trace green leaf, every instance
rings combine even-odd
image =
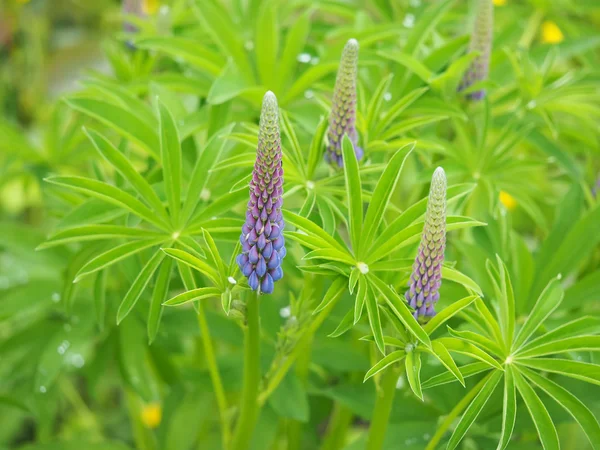
[[[362,232],[358,239],[360,243],[357,252],[357,256],[360,260],[363,252],[373,240],[382,222],[391,197],[395,190],[405,163],[414,148],[415,143],[407,145],[396,151],[388,163],[383,173],[378,181],[370,201],[365,218]]]
[[[163,252],[181,262],[198,271],[207,277],[216,285],[220,284],[219,276],[218,272],[203,261],[187,252],[182,250],[170,248],[163,248]]]
[[[208,249],[214,266],[218,271],[220,275],[223,280],[227,278],[227,271],[224,263],[220,255],[217,247],[215,242],[210,234],[207,230],[203,229],[202,232],[204,240]]]
[[[481,297],[483,296],[483,292],[477,283],[473,280],[467,276],[455,269],[446,266],[442,266],[442,279],[450,281],[463,285],[467,289],[471,290],[477,294]]]
[[[366,303],[369,322],[377,348],[381,351],[382,354],[385,354],[385,346],[382,325],[378,306],[376,298],[372,290],[367,288]],[[360,293],[360,280],[359,282],[359,292],[357,295],[357,300]],[[365,280],[364,282],[365,286],[367,284]],[[361,277],[362,280],[365,277]]]
[[[268,401],[270,406],[272,407],[279,417],[296,420],[305,423],[309,421],[309,405],[308,396],[306,390],[303,386],[301,381],[294,371],[289,371],[286,375],[275,391],[270,396]]]
[[[525,351],[520,351],[517,355],[520,357],[528,358],[545,355],[562,353],[580,351],[600,351],[600,336],[588,335],[590,336],[582,335],[548,342],[544,344],[532,347]]]
[[[124,108],[95,98],[73,97],[65,100],[68,105],[74,109],[83,113],[97,120],[115,130],[121,135],[134,142],[140,146],[153,157],[158,160],[159,139],[156,131],[157,127],[157,123],[148,123],[131,112]]]
[[[172,259],[169,258],[163,262],[158,273],[151,300],[149,312],[148,316],[147,329],[149,344],[153,342],[156,337],[160,324],[163,308],[163,304],[168,294],[172,265]]]
[[[367,282],[364,276],[362,276],[359,274],[357,278],[358,285],[358,289],[355,300],[354,313],[354,325],[360,320],[368,293],[368,289]],[[358,273],[358,270],[354,269],[353,273]],[[352,291],[354,288],[348,288]]]
[[[428,90],[428,86],[422,88],[416,89],[410,92],[399,100],[394,102],[394,104],[378,122],[377,125],[376,130],[377,136],[391,124],[396,121],[402,112],[424,94]],[[450,193],[447,191],[448,197]]]
[[[296,80],[290,88],[286,90],[286,94],[284,95],[280,105],[286,105],[297,97],[303,94],[306,90],[311,88],[317,81],[337,71],[339,63],[337,62],[331,62],[329,63],[320,64],[307,70],[300,76]]]
[[[544,449],[547,450],[559,450],[560,446],[557,432],[553,422],[546,408],[531,386],[525,380],[521,374],[517,371],[513,371],[516,386],[520,394],[523,399],[533,421]]]
[[[512,435],[516,420],[517,405],[516,400],[516,392],[513,369],[510,365],[507,365],[504,376],[504,390],[503,399],[502,422],[502,431],[497,450],[502,450],[508,446]]]
[[[58,176],[45,179],[50,183],[68,188],[91,195],[109,203],[111,203],[127,210],[141,218],[144,219],[160,228],[167,228],[165,221],[159,217],[140,201],[131,195],[111,185],[102,182],[87,178],[75,176]]]
[[[547,333],[529,342],[520,349],[519,354],[523,354],[531,349],[532,349],[545,345],[554,341],[558,341],[564,339],[583,334],[595,334],[600,333],[600,319],[595,317],[583,317],[562,325]]]
[[[36,250],[44,249],[69,243],[94,240],[120,238],[143,239],[156,239],[162,237],[159,233],[148,230],[117,225],[86,225],[80,227],[72,228],[58,232],[50,237],[47,241],[39,245]]]
[[[212,287],[203,287],[189,290],[170,299],[164,302],[163,305],[168,306],[175,306],[184,304],[189,302],[201,300],[206,298],[217,297],[221,296],[221,292],[218,288]]]
[[[198,201],[210,178],[209,172],[218,160],[224,149],[227,141],[223,137],[230,134],[235,124],[231,124],[226,126],[214,133],[200,152],[190,178],[190,182],[187,191],[182,211],[183,220],[188,220],[196,207]]]
[[[405,363],[406,371],[406,375],[411,389],[416,396],[423,401],[424,401],[423,395],[421,387],[420,377],[421,363],[421,355],[419,352],[411,351],[406,353]]]
[[[85,264],[77,273],[74,280],[74,284],[84,277],[99,270],[112,265],[124,259],[142,251],[150,247],[158,245],[163,242],[163,239],[159,239],[155,240],[140,240],[119,245],[95,257]]]
[[[279,61],[278,70],[278,75],[277,79],[279,88],[276,92],[280,92],[287,86],[293,75],[297,66],[297,57],[304,49],[310,30],[311,25],[310,18],[312,11],[308,10],[303,13],[298,17],[294,21],[289,28],[281,56]]]
[[[345,185],[349,212],[349,225],[353,252],[358,257],[359,246],[362,227],[363,215],[362,190],[358,164],[352,143],[347,135],[344,135],[342,142],[342,153],[343,157]]]
[[[378,373],[394,363],[399,362],[406,356],[406,352],[403,350],[397,350],[387,355],[379,361],[372,367],[369,370],[365,375],[363,382],[367,380]]]
[[[104,330],[106,310],[106,271],[100,271],[97,275],[94,284],[94,304],[96,316],[96,320],[100,331]]]
[[[163,169],[163,179],[172,223],[176,228],[180,225],[179,221],[181,202],[182,167],[181,154],[178,132],[174,118],[159,99],[158,101],[160,148],[160,152]]]
[[[452,450],[456,448],[485,406],[495,389],[502,376],[502,372],[496,371],[489,375],[486,382],[466,409],[449,440],[447,447],[448,450]]]
[[[521,368],[522,373],[531,381],[545,392],[569,413],[580,425],[587,436],[592,447],[595,449],[600,449],[600,425],[594,414],[590,411],[586,405],[570,392],[558,384],[528,369]]]
[[[442,373],[434,376],[422,383],[422,388],[426,389],[453,382],[457,380],[456,376],[453,373],[446,371]],[[463,379],[490,370],[490,366],[488,364],[480,362],[475,362],[459,367],[459,370],[463,378]]]
[[[600,270],[597,270],[579,280],[571,286],[565,291],[565,304],[567,304],[573,308],[582,307],[588,304],[592,304],[600,302],[600,291],[597,286],[600,286]]]
[[[179,36],[154,36],[135,40],[135,44],[137,48],[162,52],[174,58],[180,58],[187,62],[192,66],[206,72],[214,77],[220,73],[225,61],[219,53],[209,50],[204,46],[202,41]]]
[[[460,330],[462,331],[455,330],[448,326],[447,328],[451,335],[472,343],[488,352],[500,357],[500,356],[505,354],[496,342],[478,333],[467,330]]]
[[[416,56],[423,42],[428,38],[429,34],[443,17],[447,10],[454,4],[454,0],[447,0],[445,1],[437,2],[430,5],[420,16],[416,26],[412,28],[408,39],[402,50],[407,54]]]
[[[286,112],[282,111],[280,116],[281,120],[281,131],[286,136],[289,141],[289,149],[288,156],[294,161],[294,166],[302,176],[305,176],[305,171],[304,160],[301,147],[291,122]]]
[[[472,344],[463,340],[452,337],[444,337],[437,339],[440,342],[451,352],[462,354],[481,361],[498,370],[503,370],[501,365],[497,361],[484,351]]]
[[[218,7],[216,3],[203,1],[194,1],[192,4],[197,17],[202,25],[202,29],[206,31],[222,53],[232,58],[240,73],[243,74],[246,81],[254,81],[254,72],[245,49],[243,39],[237,31],[238,27],[234,24],[225,9]]]
[[[354,314],[353,310],[349,310],[344,317],[340,323],[333,332],[327,336],[333,338],[340,336],[346,332],[351,329],[354,323],[353,320]]]
[[[329,288],[325,294],[322,301],[319,304],[314,310],[312,314],[317,314],[328,306],[333,302],[340,298],[346,288],[346,279],[343,277],[336,277]]]
[[[192,217],[188,225],[190,229],[200,226],[209,229],[202,224],[214,218],[232,210],[236,206],[249,198],[249,192],[247,187],[245,187],[221,196],[212,203],[203,208],[198,208]]]
[[[447,349],[444,344],[436,340],[432,341],[432,348],[427,350],[430,353],[436,357],[446,368],[464,387],[465,385],[464,379],[460,370],[457,366],[452,357]]]
[[[438,313],[425,324],[423,328],[428,335],[431,335],[436,329],[463,309],[470,305],[478,296],[470,296],[462,299],[451,304]]]
[[[120,304],[117,314],[117,325],[121,323],[124,318],[129,314],[137,302],[139,298],[162,261],[165,255],[162,251],[157,251],[148,261],[136,278]]]
[[[564,296],[564,291],[560,283],[560,278],[558,277],[551,281],[540,295],[533,309],[517,335],[515,339],[513,348],[518,351],[529,338],[535,333],[538,328],[546,319],[560,304]]]
[[[255,35],[255,53],[258,72],[261,83],[265,86],[275,86],[278,80],[277,63],[277,59],[279,48],[279,33],[276,9],[273,4],[265,2],[261,5],[256,22]]]
[[[431,347],[431,343],[429,337],[423,328],[421,327],[408,308],[405,301],[398,296],[392,289],[376,276],[369,274],[368,279],[372,284],[382,295],[393,313],[418,340],[428,347]]]
[[[365,120],[366,124],[368,124],[369,130],[368,135],[370,140],[374,128],[378,121],[378,119],[381,114],[381,109],[383,102],[385,93],[389,91],[390,84],[393,78],[393,72],[384,77],[379,83],[372,96],[368,105]]]
[[[498,265],[501,291],[498,297],[500,308],[499,320],[501,329],[504,337],[504,341],[507,345],[508,348],[514,337],[515,319],[515,302],[513,289],[508,270],[506,266],[497,254],[496,256]]]
[[[431,70],[426,67],[422,62],[408,54],[400,52],[378,51],[377,54],[382,57],[400,64],[413,73],[426,83],[428,83],[432,77],[433,74]]]
[[[324,138],[328,128],[328,121],[326,117],[321,117],[310,145],[307,162],[307,179],[312,181],[319,164],[323,161],[324,147]]]
[[[284,221],[288,222],[306,233],[320,238],[328,246],[344,253],[347,253],[346,249],[329,234],[313,222],[288,210],[282,210]]]
[[[138,171],[134,168],[125,155],[114,146],[104,137],[95,131],[83,129],[96,149],[129,183],[136,191],[148,204],[157,213],[164,219],[168,217],[163,206],[162,202],[150,185]]]
[[[600,365],[584,362],[553,358],[536,358],[532,359],[526,358],[517,359],[519,365],[524,365],[531,368],[539,370],[558,374],[577,379],[593,384],[600,385]]]

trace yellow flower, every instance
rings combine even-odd
[[[564,36],[562,32],[558,26],[554,22],[550,21],[543,22],[541,31],[542,33],[542,37],[541,39],[543,43],[547,43],[554,44],[562,42],[564,40]]]
[[[514,210],[517,206],[517,202],[514,197],[511,196],[511,195],[504,191],[500,191],[499,198],[500,202],[503,204],[506,209],[510,210]]]
[[[162,417],[162,409],[159,403],[152,403],[144,406],[141,412],[141,419],[144,425],[148,428],[157,428],[161,421]]]
[[[144,13],[151,15],[153,15],[158,11],[159,7],[159,0],[143,0],[143,9]]]
[[[506,0],[493,0],[494,5],[497,6],[504,6],[506,4]]]

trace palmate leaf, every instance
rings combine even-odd
[[[367,287],[366,304],[369,322],[377,347],[382,354],[385,354],[385,346],[381,319],[376,297],[371,287]]]
[[[217,271],[207,263],[185,251],[172,248],[164,248],[163,251],[168,255],[180,262],[198,271],[207,277],[217,286],[221,286],[222,282]]]
[[[53,235],[46,241],[39,245],[35,250],[40,250],[70,243],[95,240],[121,238],[140,239],[158,239],[162,237],[161,233],[149,230],[139,228],[135,228],[117,225],[88,225],[60,231]]]
[[[73,282],[76,283],[84,277],[92,273],[110,266],[124,259],[151,247],[156,246],[164,242],[165,239],[146,239],[125,243],[111,249],[101,254],[96,256],[85,264],[77,273]]]
[[[203,287],[189,290],[170,299],[164,302],[164,306],[175,306],[184,304],[190,302],[213,297],[219,297],[221,294],[221,290],[215,287]]]
[[[448,443],[447,448],[449,450],[456,448],[485,406],[495,389],[502,376],[502,372],[498,371],[494,371],[484,379],[485,382],[465,411],[454,431]]]
[[[173,117],[166,107],[161,101],[157,101],[157,105],[159,120],[160,155],[162,164],[163,178],[168,203],[171,222],[174,227],[180,227],[181,191],[182,169],[181,152],[178,131]]]
[[[165,255],[162,251],[156,251],[153,256],[149,259],[136,278],[123,299],[119,307],[117,314],[117,325],[121,323],[124,318],[130,313],[148,284],[154,273],[157,270]]]
[[[464,387],[465,385],[464,379],[460,370],[454,361],[447,348],[440,341],[433,340],[431,349],[427,351],[437,358],[444,366]]]
[[[523,358],[528,358],[553,354],[581,351],[600,351],[600,336],[586,335],[580,335],[559,340],[550,341],[548,343],[532,347],[526,351],[521,351],[518,353],[518,357]]]
[[[344,277],[336,277],[326,292],[322,300],[312,313],[313,315],[318,313],[324,309],[330,304],[335,301],[342,295],[346,288],[346,281]]]
[[[542,444],[545,450],[559,450],[560,446],[557,432],[549,413],[541,400],[529,384],[518,371],[513,371],[516,386],[528,410],[538,432]]]
[[[600,365],[578,361],[574,361],[565,359],[549,358],[523,358],[517,360],[519,365],[523,365],[529,368],[535,369],[558,374],[587,382],[593,384],[600,385]]]
[[[155,130],[157,129],[156,123],[148,123],[126,109],[108,102],[94,98],[76,97],[65,100],[68,105],[74,109],[83,113],[101,122],[142,147],[146,152],[157,160],[159,159],[158,149],[159,147],[159,140],[158,135]]]
[[[442,373],[434,376],[422,383],[422,388],[426,389],[457,381],[457,377],[451,372],[446,371]],[[458,368],[463,379],[473,376],[486,371],[490,370],[490,366],[488,364],[480,362],[467,364]]]
[[[502,427],[500,439],[498,445],[497,450],[502,450],[508,446],[512,435],[516,420],[517,405],[516,400],[516,389],[513,372],[513,368],[509,365],[507,365],[504,375],[503,411],[502,414]]]
[[[97,151],[118,171],[155,212],[161,216],[166,221],[168,217],[161,201],[158,196],[143,176],[139,174],[122,152],[115,147],[104,137],[95,131],[91,130],[84,130]]]
[[[366,374],[364,380],[365,381],[378,373],[383,370],[387,367],[400,361],[406,356],[406,352],[403,350],[397,350],[387,355],[375,364]]]
[[[168,258],[162,262],[156,280],[151,300],[147,323],[147,331],[149,344],[152,344],[158,332],[162,316],[163,303],[166,299],[168,293],[172,268],[172,258]]]
[[[91,179],[77,176],[56,176],[45,179],[50,183],[60,186],[69,188],[98,198],[104,201],[118,206],[134,214],[161,229],[169,229],[168,225],[165,220],[158,216],[139,200],[122,190],[106,183]]]
[[[363,251],[372,241],[380,225],[384,218],[384,214],[397,185],[405,163],[414,148],[415,143],[407,145],[396,152],[389,161],[374,190],[364,221],[359,247],[357,251],[357,258],[361,259],[363,255]]]
[[[595,317],[582,317],[562,325],[530,341],[520,349],[519,354],[524,354],[530,350],[547,345],[555,341],[561,341],[568,338],[575,337],[579,335],[592,334],[600,333],[600,319]]]
[[[523,375],[545,392],[569,413],[580,425],[587,436],[591,445],[595,449],[600,448],[600,425],[597,419],[591,411],[576,397],[563,387],[531,370],[524,368],[519,368]]]

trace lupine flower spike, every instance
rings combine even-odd
[[[479,54],[472,62],[463,79],[459,87],[459,91],[465,90],[478,82],[486,80],[488,77],[493,34],[493,10],[494,8],[492,0],[478,0],[476,18],[470,41],[469,52],[478,52]],[[472,100],[482,100],[485,96],[485,89],[480,90],[470,93],[468,97]]]
[[[356,156],[359,161],[365,152],[358,145],[358,135],[355,127],[357,95],[357,71],[359,46],[357,40],[351,38],[346,44],[343,50],[335,85],[329,122],[327,151],[325,157],[327,162],[342,167],[343,163],[341,145],[344,134],[348,135],[353,144]]]
[[[436,314],[434,307],[439,298],[439,291],[441,284],[441,272],[446,240],[446,177],[443,169],[439,166],[433,174],[425,218],[424,227],[420,244],[409,282],[409,289],[406,293],[406,299],[410,306],[415,310],[413,314],[416,319],[423,323],[427,321]]]
[[[279,114],[277,100],[274,94],[269,91],[264,95],[259,127],[257,156],[250,184],[250,199],[240,239],[242,246],[242,254],[238,255],[237,262],[242,272],[248,279],[248,283],[252,290],[258,290],[263,293],[273,293],[274,283],[283,277],[281,263],[286,254],[282,232],[284,225],[281,209],[282,205],[283,184],[282,151],[279,127]]]

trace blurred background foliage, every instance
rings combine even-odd
[[[260,101],[266,89],[274,90],[304,149],[309,147],[321,116],[327,116],[340,50],[350,36],[361,42],[358,129],[369,159],[377,167],[386,162],[390,151],[417,139],[417,155],[408,161],[394,203],[400,211],[424,196],[434,165],[444,165],[451,183],[475,183],[475,190],[460,205],[465,214],[488,223],[453,240],[447,257],[479,283],[484,292],[491,292],[484,261],[499,253],[511,270],[521,319],[551,277],[563,272],[567,296],[550,327],[585,314],[600,316],[600,214],[594,187],[600,180],[600,6],[596,0],[495,0],[494,49],[486,101],[472,106],[455,93],[468,40],[469,2],[413,0],[228,1],[146,0],[141,3],[106,0],[0,0],[0,449],[216,449],[221,447],[215,403],[200,330],[191,309],[166,307],[154,341],[149,345],[149,293],[144,293],[133,317],[116,326],[117,307],[147,260],[145,253],[123,261],[100,276],[74,284],[72,279],[91,258],[112,247],[115,241],[95,241],[34,251],[54,231],[120,217],[113,208],[43,182],[50,174],[83,175],[125,184],[98,156],[81,128],[87,126],[105,131],[116,144],[133,141],[128,157],[145,178],[161,185],[151,144],[157,128],[149,99],[159,96],[175,117],[182,137],[182,154],[190,172],[196,152],[217,135],[223,142],[223,157],[214,168],[221,182],[202,191],[203,205],[242,186],[253,158]],[[374,406],[376,385],[361,379],[376,359],[372,349],[356,339],[369,330],[367,324],[335,340],[326,336],[338,325],[352,300],[348,294],[315,335],[310,360],[300,363],[309,376],[288,375],[263,409],[253,444],[254,449],[286,448],[278,439],[302,423],[302,448],[342,448],[326,433],[328,422],[347,420],[351,425],[345,449],[364,449],[365,431]],[[460,385],[429,389],[426,403],[414,397],[402,377],[385,448],[424,449],[442,417],[465,395]],[[287,277],[272,302],[263,304],[263,373],[269,373],[273,356],[286,355],[299,339],[299,328],[311,320],[300,299],[309,295],[294,262],[302,258],[299,246],[285,268]],[[217,301],[205,311],[226,392],[237,393],[241,387],[242,332],[235,320],[225,317]],[[340,186],[325,180],[313,194],[307,183],[314,179],[290,176],[285,183],[295,191],[287,206],[298,209],[311,202],[340,222],[335,199]],[[466,450],[495,448],[500,427],[501,393],[497,391],[462,445]],[[585,435],[564,411],[550,408],[564,449],[589,449]],[[521,408],[511,449],[540,449],[532,422]],[[89,105],[90,98],[131,112],[150,132],[137,135],[121,115],[101,114]],[[600,406],[599,387],[568,379],[562,383],[580,396],[598,417]],[[227,262],[238,232],[224,231],[220,245]],[[266,61],[264,49],[278,42],[280,57]],[[443,297],[458,298],[459,286],[446,282]],[[576,357],[597,362],[599,358],[583,351]],[[184,287],[177,279],[170,289],[179,293]],[[437,368],[430,363],[422,369],[431,376]],[[392,110],[405,100],[403,111]]]

